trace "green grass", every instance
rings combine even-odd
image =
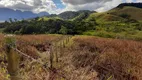
[[[45,21],[47,21],[51,19],[62,19],[58,17],[51,17],[53,18],[47,17],[42,17],[38,19],[40,20],[39,21],[43,19]]]
[[[45,21],[47,21],[51,18],[45,17],[41,17],[43,18],[39,18],[39,21],[43,19]]]
[[[138,31],[136,34],[131,36],[132,38],[136,40],[140,40],[141,42],[142,38],[142,31]]]
[[[0,33],[3,33],[1,32],[5,29],[4,28],[0,28]]]
[[[91,30],[89,31],[87,31],[82,34],[84,35],[95,36],[107,38],[111,38],[124,39],[128,39],[133,40],[142,41],[142,37],[141,34],[142,36],[142,31],[134,31],[130,32],[132,31],[126,32],[128,31],[120,32],[121,33],[108,32],[104,30],[99,31]]]
[[[115,33],[103,31],[99,31],[91,30],[92,31],[87,31],[83,33],[83,35],[87,35],[96,36],[108,38],[115,38]]]

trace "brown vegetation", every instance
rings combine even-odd
[[[142,57],[142,42],[140,42],[129,40],[110,39],[104,38],[98,38],[91,36],[74,36],[70,41],[70,42],[66,44],[64,48],[60,48],[61,46],[58,47],[58,53],[62,52],[62,56],[59,56],[59,62],[58,64],[54,64],[53,72],[48,71],[44,70],[43,65],[41,65],[37,63],[32,63],[31,60],[24,58],[23,59],[20,64],[20,72],[23,77],[23,79],[28,80],[49,80],[49,76],[51,80],[56,80],[57,78],[62,80],[114,80],[142,80],[142,61],[141,63]],[[21,51],[28,54],[36,59],[40,56],[36,53],[42,53],[47,50],[48,50],[49,46],[51,46],[51,42],[56,42],[60,38],[63,36],[57,35],[25,35],[21,36],[16,36],[17,40],[17,48]],[[3,76],[4,78],[7,77],[6,72],[2,71],[0,71],[0,76]],[[4,67],[1,64],[0,69],[6,69],[6,64],[5,66],[3,63]],[[3,37],[2,33],[1,35],[0,33],[0,37]],[[4,56],[0,56],[0,58],[4,58]],[[0,38],[0,43],[2,40],[2,38]],[[3,48],[0,44],[0,48]],[[3,51],[0,55],[3,55]]]
[[[140,42],[124,40],[110,39],[99,38],[91,37],[76,37],[74,40],[77,45],[75,49],[77,50],[77,53],[74,53],[72,60],[73,63],[76,68],[86,67],[90,66],[90,70],[93,69],[97,71],[98,73],[98,77],[101,79],[105,79],[105,80],[111,76],[113,76],[114,79],[121,80],[141,80],[142,78],[142,63],[140,62],[142,59],[142,43]]]
[[[23,35],[21,36],[16,36],[17,40],[17,48],[23,52],[28,54],[29,55],[33,56],[34,57],[38,57],[37,53],[39,52],[37,51],[43,52],[48,51],[46,50],[50,48],[49,47],[53,41],[59,38],[60,37],[62,36],[56,35]]]

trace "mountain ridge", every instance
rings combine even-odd
[[[4,21],[9,20],[9,18],[20,20],[23,19],[27,19],[36,17],[40,16],[39,17],[46,15],[48,15],[50,14],[46,12],[42,12],[37,14],[30,11],[25,11],[15,10],[7,8],[0,8],[0,21]]]
[[[103,22],[101,21],[105,22],[116,21],[120,21],[124,22],[127,21],[125,22],[129,21],[127,22],[131,21],[129,22],[133,21],[131,22],[136,21],[142,21],[142,14],[141,16],[142,12],[142,7],[141,9],[142,3],[123,3],[121,4],[120,4],[116,7],[108,11],[100,13],[94,13],[90,15],[90,19],[92,17],[96,19],[98,22]]]
[[[142,3],[121,3],[123,4],[119,4],[116,8],[122,8],[126,6],[134,7],[141,8],[142,8]]]

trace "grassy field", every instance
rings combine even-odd
[[[37,63],[31,63],[31,60],[26,59],[26,58],[21,56],[20,67],[20,74],[24,80],[76,80],[115,80],[142,80],[142,62],[141,64],[142,56],[142,43],[138,41],[129,40],[113,39],[103,38],[91,36],[73,36],[65,46],[65,47],[58,46],[57,51],[58,54],[62,53],[62,54],[59,58],[59,63],[54,63],[54,68],[53,68],[55,72],[51,73],[50,70],[45,71],[42,67],[44,66]],[[15,36],[17,40],[17,48],[21,51],[28,55],[37,59],[42,56],[47,57],[48,58],[42,61],[48,62],[49,60],[49,54],[45,55],[44,53],[48,50],[51,43],[60,42],[60,40],[63,40],[65,36],[63,35],[18,35],[16,36]],[[4,39],[4,35],[0,33],[0,74],[1,80],[9,80],[9,76],[7,73],[7,68],[6,70],[7,65],[7,61],[5,57],[5,52],[3,44]]]
[[[2,33],[3,29],[4,28],[0,28],[0,33]]]

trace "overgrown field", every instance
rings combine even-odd
[[[56,59],[57,58],[54,58],[54,62],[52,72],[49,69],[45,70],[45,65],[41,65],[35,62],[31,62],[33,61],[25,57],[21,56],[20,65],[19,63],[20,71],[19,76],[24,80],[142,80],[142,61],[141,63],[142,57],[142,42],[129,40],[112,39],[95,37],[93,36],[73,36],[63,47],[58,44],[56,45],[58,46],[56,51],[53,51],[54,54],[57,51],[59,59],[57,64]],[[38,59],[41,58],[43,62],[47,63],[47,67],[49,64],[49,53],[45,55],[45,53],[50,49],[48,48],[52,45],[51,43],[59,42],[60,43],[66,37],[63,35],[18,35],[20,36],[15,36],[17,40],[17,49],[18,49],[24,53],[34,58],[34,59]],[[0,33],[0,80],[9,80],[9,76],[6,69],[7,65],[7,59],[5,54],[5,50],[3,45],[4,39],[4,35]]]
[[[141,80],[142,78],[142,63],[140,62],[142,59],[142,43],[140,42],[124,40],[112,39],[99,38],[91,37],[79,37],[81,36],[77,37],[74,40],[78,46],[76,46],[76,53],[74,53],[72,60],[73,60],[73,64],[77,67],[75,68],[82,68],[80,67],[87,68],[88,66],[89,70],[94,70],[98,73],[98,77],[102,80],[106,80],[111,77],[112,78],[111,80],[115,79],[118,80]],[[74,51],[73,49],[72,51]]]
[[[115,22],[103,22],[105,23],[100,22],[98,26],[96,26],[96,30],[90,30],[83,33],[85,35],[99,36],[100,37],[111,38],[124,39],[135,40],[142,41],[142,35],[141,37],[142,33],[142,23],[126,23],[114,21]]]

